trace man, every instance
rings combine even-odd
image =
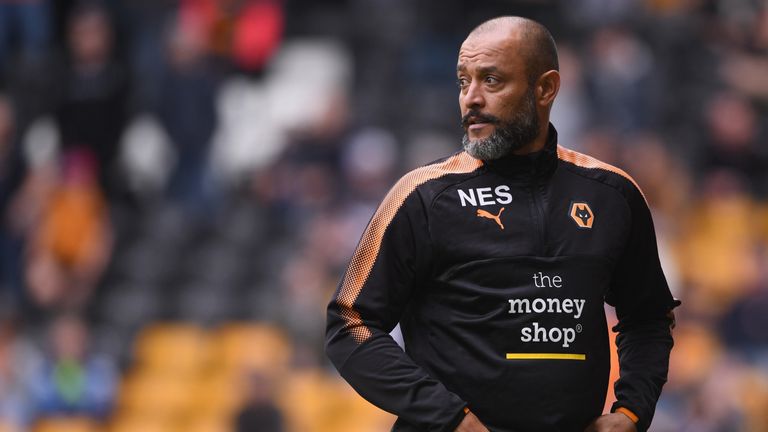
[[[501,17],[482,24],[469,35],[460,48],[457,71],[465,151],[408,173],[393,187],[375,213],[328,308],[327,353],[342,375],[365,399],[399,416],[392,431],[645,431],[649,426],[667,373],[673,308],[679,303],[672,298],[660,266],[650,212],[639,188],[626,172],[560,146],[548,116],[560,85],[556,48],[549,32],[537,22],[517,17]],[[619,322],[617,326],[621,376],[615,387],[616,401],[610,414],[602,415],[610,365],[604,301],[616,307]],[[407,350],[403,352],[388,333],[400,322]]]

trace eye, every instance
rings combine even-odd
[[[493,76],[486,76],[484,80],[485,83],[491,85],[495,85],[499,83],[500,82],[499,79]]]
[[[457,86],[461,89],[463,89],[469,85],[469,80],[463,77],[459,77],[456,82]]]

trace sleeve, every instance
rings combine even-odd
[[[374,405],[399,416],[401,420],[424,431],[454,431],[463,418],[466,403],[418,365],[399,347],[389,334],[398,322],[410,298],[424,280],[430,263],[430,243],[425,209],[417,191],[400,198],[396,186],[383,201],[365,231],[346,272],[327,308],[326,352],[334,365],[355,390]]]
[[[660,264],[651,213],[639,189],[632,187],[627,200],[631,213],[631,225],[624,251],[617,264],[606,302],[616,307],[618,322],[616,326],[620,374],[614,388],[617,400],[612,407],[611,412],[621,411],[635,421],[638,431],[646,431],[650,424],[663,386],[667,379],[670,352],[673,345],[671,330],[674,323],[673,309],[680,304],[671,294]]]

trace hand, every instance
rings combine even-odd
[[[455,432],[490,432],[471,411],[466,414],[463,420],[455,430]]]
[[[585,430],[585,432],[636,432],[637,430],[634,422],[625,415],[621,413],[609,413],[601,416],[594,420]]]

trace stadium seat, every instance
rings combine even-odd
[[[194,412],[207,418],[214,418],[231,416],[235,414],[242,404],[244,391],[244,380],[242,374],[235,373],[231,373],[224,371],[215,371],[200,378],[199,384],[201,389],[195,397],[195,405]]]
[[[278,398],[278,403],[285,415],[289,431],[314,432],[377,432],[389,430],[396,419],[391,415],[375,407],[361,397],[346,383],[339,379],[333,378],[320,369],[308,369],[293,373],[285,380]]]
[[[208,358],[208,336],[204,330],[192,324],[166,324],[153,325],[147,328],[138,336],[135,347],[135,354],[137,367],[158,372],[178,374],[191,374],[198,373],[205,365]]]
[[[281,387],[278,397],[278,405],[285,414],[288,430],[295,431],[318,432],[326,430],[330,419],[338,413],[334,407],[336,398],[327,376],[320,371],[315,369],[293,372],[285,381]]]
[[[233,372],[256,371],[272,375],[285,372],[289,364],[292,354],[292,348],[290,342],[281,330],[268,324],[232,323],[221,326],[214,332],[214,353],[217,366]]]
[[[184,428],[184,432],[232,432],[232,423],[230,417],[224,416],[198,416],[191,419]]]
[[[333,386],[335,387],[339,398],[339,404],[342,409],[350,415],[337,417],[348,420],[344,424],[337,427],[336,431],[359,432],[366,432],[389,431],[395,421],[396,417],[391,414],[376,407],[356,393],[348,383],[340,380],[334,380]]]
[[[187,415],[193,411],[195,398],[200,388],[200,384],[196,378],[187,379],[177,375],[154,371],[142,372],[134,371],[124,378],[123,384],[119,394],[118,403],[119,411],[169,419],[173,419]]]
[[[90,418],[76,417],[64,417],[60,418],[56,417],[40,419],[32,428],[32,432],[101,432],[103,429],[97,422]]]
[[[395,420],[394,416],[374,406],[360,396],[344,381],[327,377],[325,394],[333,395],[330,403],[326,408],[320,432],[373,432],[388,431],[391,427]]]
[[[132,415],[119,415],[112,419],[110,426],[106,430],[106,432],[182,432],[182,429],[178,427],[173,421],[156,417],[143,415]]]

